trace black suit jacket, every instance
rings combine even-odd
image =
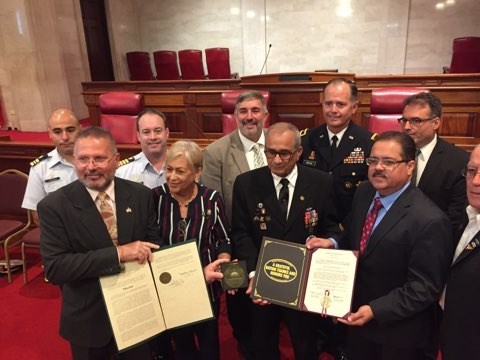
[[[461,225],[463,216],[467,203],[465,178],[461,174],[462,169],[465,167],[469,159],[469,155],[465,150],[458,148],[451,144],[437,137],[437,143],[430,156],[418,184],[418,188],[422,190],[438,207],[446,213],[450,220],[452,225],[452,229],[456,229]]]
[[[480,275],[480,249],[478,246],[470,250],[462,252],[451,266],[449,275],[447,279],[444,314],[443,318],[441,335],[442,355],[442,360],[473,359],[480,359]],[[456,234],[459,240],[468,222],[468,218],[464,212],[464,219]],[[475,237],[480,241],[480,235]]]
[[[298,175],[287,221],[282,216],[271,172],[267,166],[241,174],[235,180],[233,194],[232,239],[239,259],[246,259],[248,271],[255,270],[258,254],[263,236],[266,236],[303,244],[310,235],[304,221],[305,212],[309,210],[317,210],[319,220],[314,230],[314,235],[325,237],[337,237],[339,232],[338,223],[333,204],[332,177],[323,172],[298,165]],[[261,228],[260,216],[265,218],[266,229]]]
[[[99,347],[107,344],[112,339],[112,332],[99,284],[99,276],[118,274],[121,270],[117,253],[103,220],[94,202],[83,184],[78,180],[46,196],[38,205],[41,233],[41,253],[46,275],[51,283],[60,285],[62,289],[62,306],[60,324],[60,334],[72,343],[88,347]],[[125,244],[136,240],[159,241],[159,235],[151,190],[144,186],[127,180],[115,178],[115,197],[119,244]]]
[[[354,194],[357,187],[362,181],[367,180],[368,169],[365,160],[370,154],[373,143],[374,135],[364,128],[350,122],[338,146],[333,159],[330,155],[330,142],[326,125],[322,125],[319,127],[302,132],[302,142],[303,150],[301,162],[304,165],[328,172],[332,174],[334,179],[334,190],[337,201],[335,203],[339,219],[343,220],[350,210]]]
[[[380,344],[417,348],[427,346],[433,334],[435,324],[434,317],[435,306],[443,288],[451,258],[452,250],[451,229],[446,215],[417,188],[410,186],[395,201],[372,233],[364,253],[359,256],[352,311],[356,312],[361,305],[370,305],[375,318],[362,327],[352,327],[353,336],[358,336]],[[368,210],[376,191],[369,182],[364,182],[358,187],[353,203],[352,212],[345,223],[346,248],[358,250],[363,226]]]

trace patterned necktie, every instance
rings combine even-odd
[[[287,178],[283,178],[279,181],[282,185],[282,189],[281,187],[279,194],[279,198],[280,208],[284,219],[287,219],[288,210],[289,194],[289,190],[288,186],[289,182]]]
[[[252,148],[254,155],[254,169],[259,168],[265,166],[264,160],[262,155],[260,151],[260,148],[258,144],[254,144],[252,147]]]
[[[330,151],[332,159],[337,148],[338,137],[335,134],[331,139],[332,143],[331,144]]]
[[[360,242],[360,254],[362,254],[366,248],[371,232],[379,211],[383,206],[379,198],[377,196],[374,200],[374,204],[371,210],[366,217],[362,231]]]
[[[115,246],[119,245],[118,244],[117,224],[115,215],[111,206],[108,201],[109,196],[105,192],[101,192],[97,195],[97,199],[101,202],[99,207],[101,215],[104,221],[111,238]]]
[[[421,151],[420,149],[416,149],[415,156],[415,167],[413,172],[412,175],[411,184],[412,182],[413,186],[417,186],[418,182],[417,180],[418,164],[418,159],[421,153]]]

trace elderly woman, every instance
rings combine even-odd
[[[202,263],[205,268],[216,259],[230,259],[231,247],[228,235],[229,227],[222,199],[219,193],[197,183],[200,176],[203,163],[203,153],[197,144],[191,141],[177,141],[168,150],[166,158],[166,184],[156,188],[153,191],[158,213],[158,221],[162,237],[165,242],[172,244],[191,239],[196,239]],[[218,324],[216,319],[175,330],[171,332],[175,345],[175,359],[193,359],[197,358],[210,360],[219,358]],[[218,296],[222,292],[217,281],[209,286],[215,314],[218,319],[219,307]],[[195,342],[195,335],[198,341],[199,350],[197,350]]]

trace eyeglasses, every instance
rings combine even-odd
[[[476,175],[480,173],[480,170],[477,168],[473,167],[469,167],[467,166],[466,168],[462,169],[462,175],[467,178],[470,179],[474,178]]]
[[[186,240],[187,232],[187,223],[185,219],[181,219],[179,222],[178,227],[179,225],[180,238],[178,239],[182,242]]]
[[[426,119],[416,118],[417,117],[409,119],[402,117],[397,120],[399,124],[401,124],[403,127],[407,122],[413,127],[419,127],[424,123],[426,122],[434,119],[438,117],[436,116]]]
[[[410,160],[397,160],[390,158],[383,158],[370,157],[366,158],[366,164],[369,166],[376,166],[379,164],[386,168],[392,168],[396,166],[397,164],[402,163],[406,163]]]
[[[77,162],[83,166],[87,166],[91,163],[95,166],[105,166],[115,155],[110,156],[112,157],[96,157],[92,158],[84,157],[77,157],[75,158]]]
[[[278,155],[281,159],[285,161],[290,159],[296,152],[296,150],[292,152],[291,152],[287,150],[283,150],[279,152],[276,151],[272,149],[268,149],[268,148],[264,151],[267,159],[272,160]]]

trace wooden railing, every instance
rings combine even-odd
[[[90,120],[94,124],[98,124],[99,118],[98,98],[100,94],[112,91],[129,91],[144,94],[146,106],[156,108],[165,113],[169,122],[170,136],[169,143],[184,138],[195,139],[202,147],[222,136],[220,96],[222,92],[235,89],[249,89],[266,90],[271,92],[270,119],[271,123],[282,121],[292,122],[301,129],[320,125],[324,122],[321,104],[325,84],[331,79],[337,77],[345,77],[355,81],[359,89],[359,108],[353,120],[362,126],[368,127],[371,93],[374,88],[393,86],[406,86],[425,87],[441,98],[444,115],[439,134],[447,140],[469,150],[480,141],[480,74],[389,75],[359,76],[348,74],[321,72],[323,73],[296,73],[247,76],[240,79],[220,80],[116,82],[82,82],[84,99],[89,111]],[[29,162],[52,148],[52,144],[40,143],[25,143],[5,141],[0,141],[0,170],[10,167],[28,171]],[[118,145],[123,159],[140,151],[139,145]]]

